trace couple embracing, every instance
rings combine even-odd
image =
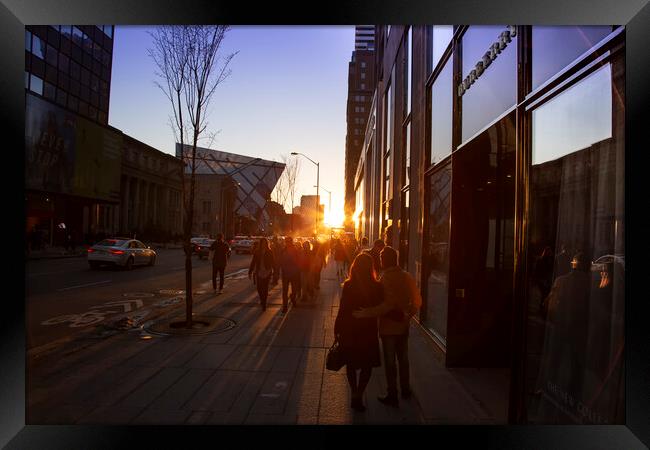
[[[409,398],[411,394],[409,378],[408,345],[408,335],[410,319],[422,305],[422,299],[412,276],[398,266],[397,250],[387,246],[380,253],[381,266],[383,270],[381,278],[377,279],[371,255],[366,252],[358,254],[351,267],[348,279],[344,282],[334,331],[341,347],[351,393],[351,407],[357,411],[365,411],[362,399],[372,373],[372,368],[381,366],[378,335],[382,342],[387,383],[387,395],[377,399],[383,403],[395,407],[399,405],[397,393],[397,368],[396,359],[399,364],[399,376],[402,398]]]

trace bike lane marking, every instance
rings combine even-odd
[[[56,290],[59,292],[73,289],[101,284],[109,283],[113,281],[111,280],[107,280],[103,281],[74,286],[69,287]]]

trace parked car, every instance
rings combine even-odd
[[[210,249],[210,247],[215,240],[214,239],[204,238],[206,239],[196,240],[193,244],[193,253],[198,255],[199,259],[208,258]]]
[[[237,255],[238,254],[245,253],[252,254],[253,246],[253,240],[243,239],[236,242],[233,247]]]
[[[119,266],[129,270],[135,265],[145,265],[154,266],[157,255],[155,251],[140,241],[134,239],[124,238],[112,238],[102,240],[89,248],[87,252],[89,264],[92,270],[98,268],[102,265],[108,265]]]

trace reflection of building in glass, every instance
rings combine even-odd
[[[400,265],[416,276],[425,301],[417,319],[435,345],[437,355],[450,367],[497,367],[503,381],[496,387],[504,401],[502,420],[517,423],[623,423],[623,403],[624,195],[624,31],[622,27],[397,26],[376,28],[377,81],[354,176],[346,172],[346,185],[354,187],[352,218],[357,237],[382,238],[400,251]],[[530,46],[530,58],[523,58],[516,51],[521,38]],[[607,55],[592,64],[594,54]]]

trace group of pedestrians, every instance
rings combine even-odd
[[[373,248],[358,252],[351,265],[348,276],[342,286],[339,310],[335,323],[334,333],[339,343],[345,365],[351,393],[351,407],[357,411],[365,411],[362,398],[371,376],[373,368],[381,366],[379,343],[380,338],[383,350],[387,389],[386,395],[377,398],[380,402],[395,407],[399,406],[397,382],[399,372],[400,393],[404,399],[411,396],[408,354],[408,338],[410,319],[422,305],[422,299],[413,277],[398,266],[398,252],[379,240],[374,243]]]
[[[295,308],[299,302],[303,303],[314,299],[320,287],[320,278],[321,272],[326,263],[326,255],[325,248],[317,241],[311,242],[305,241],[300,244],[295,244],[292,237],[285,237],[283,245],[274,238],[271,246],[266,238],[260,239],[258,247],[254,253],[249,269],[249,277],[255,278],[262,308],[265,312],[267,305],[268,292],[270,279],[275,285],[281,278],[283,304],[281,313],[287,313],[289,301]]]

